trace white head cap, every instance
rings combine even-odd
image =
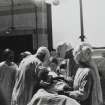
[[[80,61],[85,62],[89,61],[92,55],[91,56],[92,50],[92,46],[88,43],[82,42],[84,43],[80,43],[74,51],[74,58],[77,63]]]
[[[67,46],[66,51],[73,50],[73,48],[71,44],[72,43],[66,43]]]
[[[47,47],[42,46],[40,47],[39,48],[36,53],[36,55],[43,54],[45,54],[45,59],[50,57],[50,53]]]

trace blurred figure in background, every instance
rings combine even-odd
[[[72,79],[75,75],[76,71],[78,67],[76,63],[75,62],[73,54],[73,46],[72,48],[71,43],[64,42],[64,43],[59,44],[57,47],[57,56],[59,60],[59,65],[61,61],[62,62],[64,59],[65,61],[67,64],[66,63],[67,67],[66,66],[67,75],[68,77],[72,77]]]
[[[59,76],[61,77],[65,77],[63,78],[67,79],[67,63],[64,59],[61,63],[60,61],[59,68]]]
[[[53,57],[57,57],[56,49],[52,49],[50,53],[51,56]]]
[[[57,46],[56,50],[57,54],[57,57],[61,59],[61,60],[64,59],[67,46],[66,43],[61,43]]]
[[[50,70],[49,75],[52,75],[53,77],[57,77],[57,72],[58,62],[57,58],[52,57],[51,56],[49,60],[49,64]]]
[[[0,63],[0,88],[4,97],[5,97],[5,100],[7,104],[8,105],[12,104],[11,103],[11,99],[13,88],[15,84],[16,76],[18,70],[18,66],[13,62],[14,60],[14,52],[13,51],[9,49],[5,49],[3,52],[3,55],[4,61]]]
[[[73,52],[73,48],[71,44],[70,43],[66,43],[67,46],[65,54],[65,58],[67,63],[67,73],[68,77],[70,77],[74,78],[75,75],[77,70],[78,66],[75,61],[74,59]]]

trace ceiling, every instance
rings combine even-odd
[[[21,6],[22,5],[26,5],[27,6],[31,4],[32,5],[39,4],[37,3],[41,4],[39,3],[45,0],[0,0],[0,11],[7,10],[9,9],[7,8],[11,8],[11,5],[13,1],[14,5],[15,8]],[[37,1],[37,2],[36,3],[36,1]]]
[[[11,5],[11,2],[13,1],[15,5],[16,4],[20,4],[27,3],[32,3],[32,0],[5,0],[0,0],[0,6],[2,7],[3,6],[7,6]]]

